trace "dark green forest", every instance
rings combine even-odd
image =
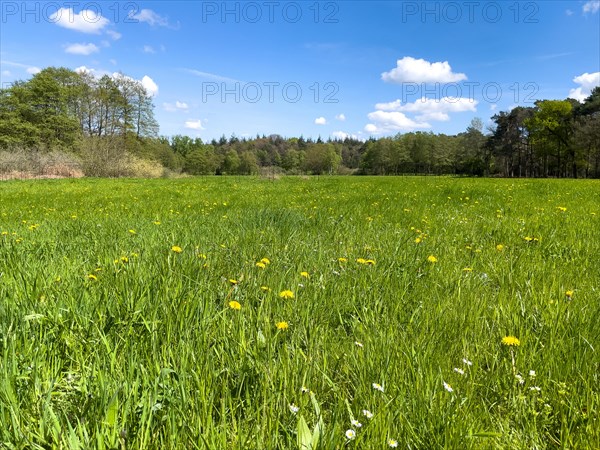
[[[160,136],[151,97],[139,82],[125,75],[96,77],[64,68],[48,67],[26,81],[20,81],[0,90],[0,173],[14,172],[45,173],[50,166],[57,175],[118,176],[164,176],[172,174],[208,175],[276,173],[287,174],[344,174],[389,175],[412,174],[447,174],[471,176],[600,178],[600,87],[596,87],[583,103],[573,99],[536,101],[534,106],[520,107],[493,115],[493,125],[485,130],[481,119],[474,119],[465,131],[456,135],[435,134],[430,132],[413,132],[364,141],[349,138],[342,140],[306,139],[302,137],[260,136],[250,139],[224,136],[209,142],[180,135],[169,137]]]

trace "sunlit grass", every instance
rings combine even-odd
[[[285,178],[278,180],[215,177],[171,180],[94,180],[10,181],[0,186],[0,448],[312,449],[455,448],[467,449],[600,448],[599,402],[600,398],[600,184],[596,181],[554,180],[487,180],[420,177],[398,178]]]

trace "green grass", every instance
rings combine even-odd
[[[600,185],[599,181],[461,179],[425,177],[393,178],[284,178],[276,181],[248,178],[216,177],[169,180],[67,180],[2,182],[0,190],[0,448],[15,449],[171,449],[386,449],[391,438],[403,449],[600,449]],[[505,335],[518,337],[520,346],[502,345]],[[293,290],[294,299],[279,298],[282,290]],[[264,269],[255,266],[263,257],[271,260]],[[347,441],[345,432],[354,428],[357,437]],[[288,322],[287,330],[277,330],[276,322]],[[240,302],[241,310],[229,308],[230,301]],[[359,264],[359,257],[375,264]]]

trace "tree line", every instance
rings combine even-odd
[[[6,154],[17,151],[33,154],[48,152],[66,153],[83,162],[88,175],[111,176],[122,161],[144,161],[169,172],[196,175],[221,174],[256,174],[268,170],[291,174],[362,174],[385,175],[412,174],[451,174],[475,176],[534,177],[600,177],[600,87],[596,87],[584,102],[573,100],[540,100],[530,107],[518,107],[492,116],[492,125],[485,129],[481,120],[476,118],[464,132],[454,135],[414,132],[364,141],[351,138],[328,140],[273,135],[250,138],[224,137],[205,142],[201,139],[180,135],[169,137],[160,136],[151,96],[140,82],[123,74],[96,76],[67,69],[50,67],[41,71],[26,81],[20,81],[0,90],[0,151]]]

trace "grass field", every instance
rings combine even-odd
[[[389,178],[334,177],[265,179],[214,177],[167,180],[50,180],[2,182],[0,190],[0,448],[15,449],[195,449],[441,449],[600,449],[600,182],[596,181],[460,179],[427,177]]]

